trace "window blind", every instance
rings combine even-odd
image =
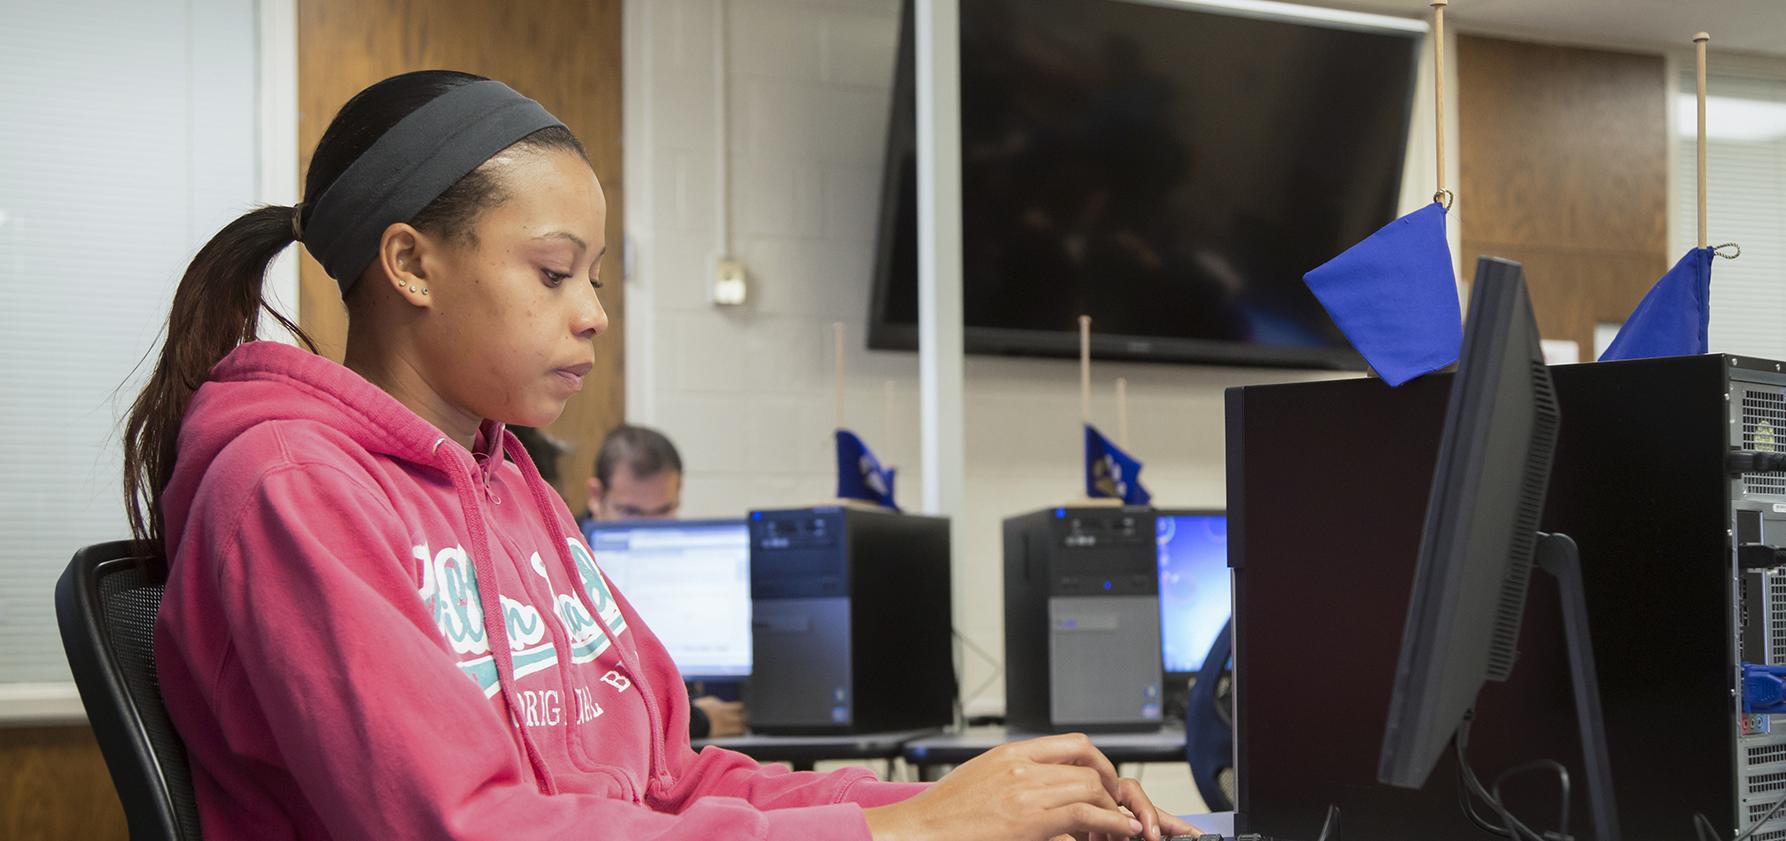
[[[0,467],[0,684],[58,683],[70,680],[54,618],[53,584],[79,546],[127,536],[120,485],[119,422],[146,373],[175,284],[191,255],[217,229],[253,204],[257,193],[257,4],[219,0],[115,0],[76,4],[0,0],[0,206]]]
[[[1737,242],[1743,250],[1739,260],[1714,259],[1712,270],[1709,350],[1777,360],[1786,359],[1786,77],[1708,73],[1707,220],[1709,243]],[[1696,129],[1696,78],[1691,69],[1682,75],[1676,98],[1676,193],[1673,255],[1677,257],[1697,244]]]

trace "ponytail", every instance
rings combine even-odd
[[[129,411],[123,430],[123,486],[130,529],[152,580],[162,580],[166,572],[166,547],[161,498],[173,470],[182,419],[192,395],[207,378],[211,369],[238,345],[256,339],[261,309],[315,353],[315,344],[293,322],[267,305],[261,297],[268,265],[283,249],[295,242],[294,208],[264,205],[235,219],[202,247],[184,273],[175,292],[166,327],[166,337],[149,380]]]

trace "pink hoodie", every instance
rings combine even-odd
[[[210,839],[800,839],[867,839],[862,808],[903,800],[922,787],[878,782],[863,768],[820,775],[762,767],[734,751],[690,749],[686,690],[663,646],[600,572],[567,509],[500,424],[486,424],[472,453],[347,368],[294,347],[262,342],[241,346],[219,364],[193,398],[181,431],[176,469],[163,501],[172,568],[155,635],[161,685],[170,713],[190,752],[202,823]]]

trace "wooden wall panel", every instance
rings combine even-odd
[[[0,727],[0,837],[12,841],[62,841],[68,839],[123,841],[129,836],[123,812],[91,729],[83,725],[58,727]]]
[[[1591,358],[1595,323],[1622,321],[1668,265],[1666,81],[1662,56],[1545,45],[1460,35],[1457,50],[1460,166],[1459,205],[1466,282],[1479,255],[1499,256],[1523,262],[1543,336],[1580,341],[1584,360]]]
[[[596,341],[597,366],[550,433],[572,446],[561,466],[560,488],[577,512],[601,436],[624,419],[624,319],[622,247],[625,190],[621,152],[621,0],[531,0],[522,4],[480,0],[299,0],[299,147],[305,172],[316,143],[341,104],[365,86],[397,73],[431,68],[460,70],[498,79],[540,102],[568,125],[586,146],[607,194],[609,250],[601,272],[608,281],[601,295],[611,321],[609,331]],[[331,358],[341,359],[346,335],[346,316],[336,285],[307,253],[302,259],[299,322]]]

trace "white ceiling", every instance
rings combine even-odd
[[[1448,28],[1498,33],[1525,38],[1627,48],[1691,50],[1691,35],[1700,30],[1711,34],[1710,50],[1786,56],[1786,0],[1449,0],[1445,16]],[[1411,17],[1430,17],[1430,8],[1424,0],[1297,0],[1306,4]]]

